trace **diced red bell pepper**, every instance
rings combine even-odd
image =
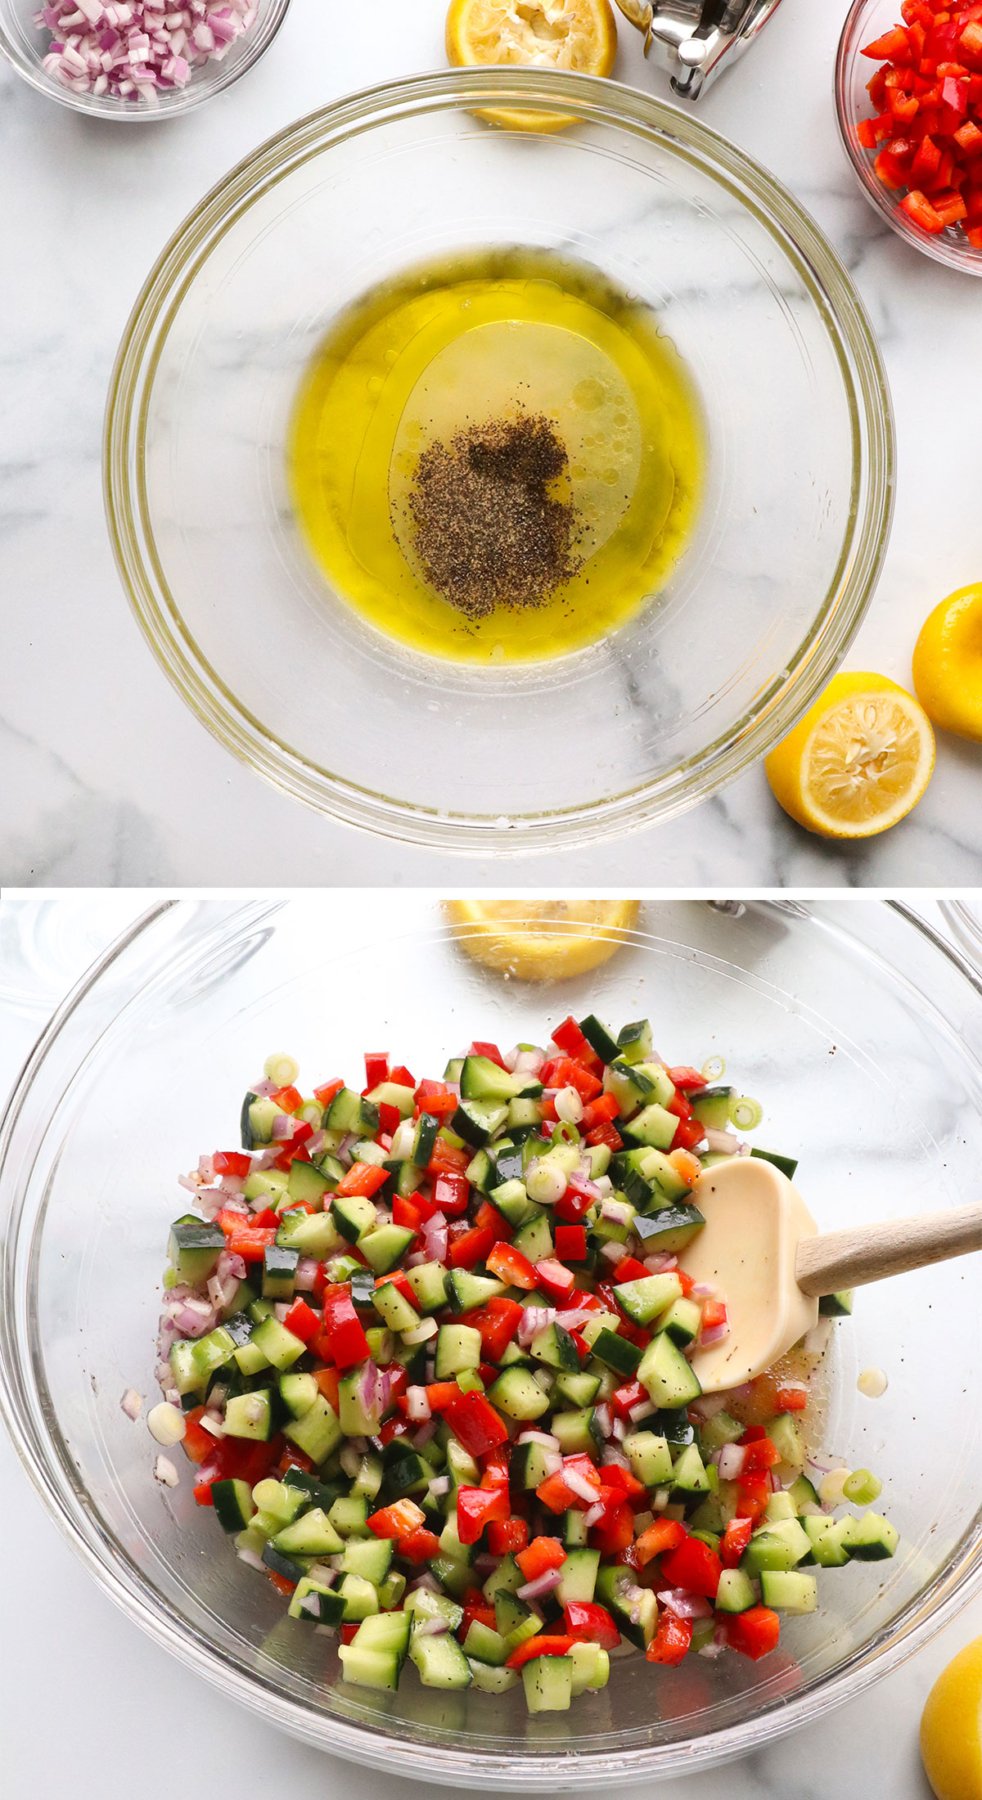
[[[634,1522],[632,1509],[627,1502],[619,1498],[608,1506],[604,1516],[590,1529],[590,1544],[604,1556],[618,1556],[630,1546],[634,1538]]]
[[[321,1319],[305,1300],[298,1298],[292,1304],[283,1321],[285,1327],[307,1345],[311,1344],[321,1331]]]
[[[241,1256],[246,1263],[258,1263],[263,1261],[266,1248],[273,1244],[277,1235],[277,1228],[258,1229],[245,1226],[230,1234],[227,1243],[229,1253]]]
[[[440,1540],[433,1532],[425,1528],[420,1528],[399,1539],[397,1547],[399,1556],[415,1564],[429,1564],[440,1554]]]
[[[703,1332],[714,1330],[727,1323],[727,1309],[725,1303],[713,1298],[707,1298],[702,1303],[702,1311],[701,1328]]]
[[[544,1634],[527,1639],[508,1657],[506,1667],[519,1670],[527,1663],[543,1656],[561,1657],[569,1654],[575,1640],[569,1635],[548,1635]]]
[[[569,1015],[561,1024],[552,1030],[552,1039],[566,1054],[579,1060],[592,1056],[591,1048],[577,1021]]]
[[[610,1403],[617,1417],[623,1419],[629,1417],[631,1410],[644,1402],[651,1404],[646,1389],[637,1380],[618,1387],[612,1395]]]
[[[476,1622],[490,1629],[495,1629],[495,1614],[494,1607],[488,1604],[480,1590],[476,1590],[473,1596],[465,1597],[463,1605],[463,1618],[457,1634],[461,1642],[465,1639],[471,1624]]]
[[[368,1516],[367,1525],[376,1537],[393,1540],[405,1538],[425,1525],[425,1515],[421,1507],[409,1498],[402,1498]]]
[[[490,1274],[512,1286],[528,1291],[534,1290],[539,1285],[535,1268],[531,1261],[509,1244],[497,1243],[486,1259],[486,1266]]]
[[[394,1195],[392,1202],[392,1211],[393,1223],[417,1233],[423,1222],[423,1216],[420,1210],[411,1199],[400,1195]]]
[[[715,1600],[722,1572],[722,1565],[719,1555],[700,1539],[687,1535],[682,1544],[663,1555],[661,1567],[664,1575],[670,1586],[681,1588],[687,1592]]]
[[[384,1447],[393,1440],[407,1435],[410,1429],[409,1421],[405,1418],[393,1416],[388,1419],[382,1424],[379,1434],[380,1443]]]
[[[590,1128],[586,1134],[586,1143],[591,1146],[606,1145],[614,1154],[623,1148],[623,1140],[619,1132],[612,1123],[601,1123]]]
[[[227,1175],[235,1177],[246,1177],[251,1171],[251,1157],[247,1154],[239,1152],[215,1152],[212,1160],[216,1175]]]
[[[725,1620],[726,1639],[732,1647],[753,1660],[758,1660],[772,1652],[778,1644],[780,1632],[780,1621],[777,1613],[764,1606],[755,1606],[740,1614],[728,1615]]]
[[[443,1082],[425,1079],[419,1083],[414,1096],[417,1108],[435,1117],[448,1118],[456,1111],[459,1103],[458,1099]]]
[[[508,1223],[493,1205],[487,1201],[483,1201],[474,1215],[474,1226],[491,1230],[494,1243],[508,1240],[511,1235],[511,1228]]]
[[[583,1130],[589,1131],[597,1126],[611,1122],[620,1115],[620,1104],[612,1093],[600,1093],[585,1106],[581,1125]]]
[[[548,1258],[536,1263],[535,1270],[538,1285],[551,1299],[561,1302],[566,1300],[576,1284],[574,1274],[555,1258]]]
[[[449,1262],[451,1267],[458,1268],[471,1269],[484,1261],[493,1248],[495,1241],[493,1227],[475,1227],[466,1231],[449,1246]]]
[[[468,1055],[480,1056],[492,1062],[504,1070],[506,1066],[498,1046],[489,1042],[473,1041]]]
[[[805,1410],[808,1404],[808,1390],[803,1387],[778,1387],[775,1394],[775,1401],[779,1411],[788,1412]]]
[[[693,1067],[688,1065],[669,1067],[667,1073],[674,1086],[687,1092],[698,1092],[707,1086],[707,1077]]]
[[[580,1225],[557,1225],[554,1230],[554,1239],[557,1258],[565,1263],[585,1261],[587,1256],[587,1237],[586,1228]]]
[[[285,1444],[282,1435],[277,1434],[268,1441],[262,1442],[226,1437],[218,1442],[215,1459],[218,1467],[218,1479],[242,1479],[252,1488],[268,1474],[284,1453]]]
[[[208,1482],[199,1483],[193,1487],[193,1493],[196,1504],[202,1506],[213,1506],[212,1483]]]
[[[449,1219],[460,1217],[467,1211],[470,1194],[470,1185],[463,1173],[458,1171],[446,1171],[438,1175],[433,1187],[433,1197],[436,1208]]]
[[[867,45],[862,47],[861,54],[868,58],[883,62],[905,61],[909,59],[910,47],[908,35],[903,26],[899,25],[890,29]]]
[[[629,1469],[622,1468],[616,1464],[604,1465],[602,1472],[603,1486],[621,1494],[630,1501],[638,1501],[646,1498],[647,1492],[642,1482],[637,1479]]]
[[[314,1088],[314,1097],[320,1106],[325,1109],[329,1106],[332,1101],[345,1085],[341,1077]]]
[[[336,1367],[330,1367],[314,1371],[314,1378],[320,1392],[335,1412],[339,1411],[339,1386],[340,1376]]]
[[[597,1603],[570,1602],[562,1609],[567,1635],[578,1641],[593,1642],[608,1651],[618,1646],[621,1640],[619,1631],[611,1615],[606,1608]]]
[[[558,1568],[565,1562],[567,1553],[558,1539],[546,1536],[536,1536],[527,1547],[516,1555],[516,1560],[526,1583],[533,1581],[550,1570]]]
[[[455,1401],[460,1398],[461,1391],[455,1380],[429,1384],[425,1390],[431,1413],[442,1413]]]
[[[691,1646],[693,1633],[693,1623],[691,1619],[681,1618],[666,1609],[661,1613],[655,1634],[644,1653],[647,1661],[667,1666],[677,1666],[683,1661]]]
[[[296,1113],[303,1103],[302,1096],[295,1086],[289,1084],[278,1089],[274,1090],[270,1097],[274,1105],[284,1112],[292,1115]]]
[[[386,1102],[378,1102],[379,1125],[378,1134],[379,1138],[387,1137],[390,1141],[401,1122],[401,1115],[398,1108]]]
[[[442,1136],[438,1135],[426,1172],[432,1179],[446,1173],[461,1175],[466,1171],[472,1156],[467,1151],[448,1144]],[[446,1209],[441,1206],[440,1210]]]
[[[739,1516],[749,1518],[755,1523],[760,1519],[765,1511],[773,1490],[768,1473],[762,1472],[742,1475],[737,1484],[737,1501]]]
[[[523,1314],[523,1308],[518,1302],[499,1296],[491,1298],[483,1307],[473,1309],[462,1316],[461,1322],[479,1330],[481,1336],[483,1357],[490,1363],[499,1363],[509,1342],[513,1340]]]
[[[372,1197],[390,1179],[390,1172],[380,1165],[355,1162],[339,1182],[336,1192],[340,1197]]]
[[[703,1141],[705,1134],[705,1128],[697,1118],[680,1119],[672,1141],[672,1149],[692,1150]]]
[[[200,1406],[192,1409],[184,1416],[185,1432],[182,1442],[185,1453],[193,1463],[204,1464],[215,1452],[218,1441],[214,1435],[203,1427],[200,1422],[205,1412],[205,1408]]]
[[[776,1466],[781,1459],[779,1450],[767,1436],[762,1436],[746,1444],[746,1438],[740,1440],[745,1446],[745,1457],[742,1472],[743,1476],[764,1471]]]
[[[493,1521],[503,1521],[508,1518],[510,1511],[509,1495],[507,1489],[460,1486],[457,1493],[457,1532],[462,1544],[470,1545],[478,1542],[486,1526]]]
[[[753,1528],[753,1521],[748,1518],[733,1518],[727,1524],[720,1543],[720,1559],[724,1568],[732,1569],[737,1567],[749,1543]]]
[[[388,1078],[393,1084],[410,1088],[415,1090],[416,1084],[415,1079],[408,1069],[403,1065],[397,1065],[390,1070]]]
[[[489,1554],[501,1557],[523,1550],[528,1545],[528,1525],[524,1519],[512,1517],[499,1521],[494,1521],[489,1524],[487,1530],[487,1542]]]
[[[500,1415],[484,1396],[476,1392],[470,1392],[459,1396],[445,1409],[444,1416],[462,1445],[471,1455],[479,1456],[508,1440],[507,1428]]]
[[[509,1487],[511,1445],[494,1448],[480,1457],[481,1473],[481,1486],[486,1487]]]
[[[358,1624],[342,1624],[340,1628],[340,1640],[342,1644],[347,1645],[351,1644],[358,1629]]]
[[[680,1521],[657,1517],[634,1543],[631,1555],[631,1563],[638,1568],[643,1568],[656,1557],[671,1551],[684,1543],[686,1533]]]
[[[649,1272],[640,1260],[632,1256],[625,1256],[616,1266],[614,1272],[614,1280],[617,1284],[646,1278]]]
[[[554,1207],[556,1217],[566,1222],[576,1223],[589,1211],[594,1202],[595,1196],[583,1186],[581,1179],[575,1173],[568,1176],[566,1190]]]
[[[378,1053],[365,1053],[364,1057],[366,1080],[366,1091],[373,1089],[382,1083],[387,1081],[389,1076],[389,1060],[388,1053],[380,1052]]]
[[[368,1359],[370,1353],[367,1337],[348,1293],[328,1290],[324,1303],[325,1332],[334,1364],[343,1372]]]

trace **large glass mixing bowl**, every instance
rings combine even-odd
[[[396,1695],[340,1685],[333,1641],[290,1619],[272,1588],[236,1559],[210,1512],[195,1507],[189,1471],[173,1491],[153,1481],[154,1442],[119,1406],[127,1386],[150,1395],[167,1225],[186,1205],[175,1175],[235,1136],[242,1090],[271,1050],[290,1049],[310,1076],[357,1069],[364,1046],[387,1047],[422,1072],[473,1037],[540,1040],[568,1010],[622,1020],[649,1014],[663,1053],[690,1061],[725,1055],[731,1076],[765,1104],[762,1143],[801,1157],[800,1182],[822,1226],[945,1207],[975,1193],[982,1159],[982,981],[918,921],[880,902],[753,904],[738,918],[699,903],[650,904],[614,959],[596,973],[541,989],[488,973],[465,957],[424,895],[162,902],[103,958],[54,1018],[21,1076],[0,1135],[0,1180],[5,1230],[0,1303],[0,1399],[15,1441],[46,1506],[102,1585],[130,1617],[219,1690],[302,1739],[364,1763],[450,1784],[544,1791],[671,1776],[749,1750],[855,1696],[921,1644],[978,1588],[982,1566],[982,1415],[976,1401],[982,1376],[975,1265],[965,1259],[861,1291],[853,1319],[836,1326],[827,1362],[822,1440],[837,1462],[874,1468],[883,1480],[882,1507],[902,1533],[895,1560],[823,1573],[819,1614],[786,1622],[780,1653],[755,1666],[734,1655],[657,1671],[638,1658],[615,1665],[610,1686],[564,1715],[526,1718],[521,1695],[447,1694],[420,1688],[410,1670]],[[881,1366],[890,1384],[875,1402],[857,1391],[857,1374]]]
[[[354,96],[300,122],[259,148],[204,199],[162,254],[131,315],[113,378],[107,421],[106,492],[113,546],[124,583],[154,653],[186,702],[224,745],[281,788],[332,815],[395,838],[451,849],[522,852],[584,843],[678,813],[745,769],[782,737],[828,680],[856,632],[881,568],[892,506],[893,431],[886,380],[871,329],[847,274],[813,222],[770,175],[688,113],[618,84],[526,68],[435,74]],[[287,431],[300,380],[326,330],[343,310],[394,273],[439,256],[492,245],[526,245],[578,258],[651,307],[694,377],[708,429],[708,487],[690,548],[636,618],[594,646],[548,662],[474,665],[427,657],[369,627],[330,587],[301,540],[287,481]],[[491,128],[477,113],[498,103],[511,117],[559,115],[572,123],[560,133]]]

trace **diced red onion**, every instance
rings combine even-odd
[[[199,1188],[201,1184],[195,1176],[189,1175],[180,1175],[178,1178],[178,1185],[196,1197]]]
[[[292,1138],[294,1131],[294,1122],[291,1115],[280,1112],[273,1118],[271,1126],[271,1139],[275,1142],[281,1142]]]
[[[238,1559],[243,1561],[248,1566],[264,1573],[265,1569],[261,1556],[255,1550],[248,1546],[241,1546],[236,1552]]]
[[[530,1050],[517,1050],[512,1068],[513,1072],[519,1072],[537,1075],[543,1066],[545,1059],[544,1053],[538,1049]]]
[[[438,1210],[429,1218],[423,1221],[421,1232],[423,1243],[428,1259],[445,1263],[448,1253],[448,1225],[445,1215]]]
[[[561,1580],[561,1571],[557,1569],[550,1569],[518,1589],[518,1597],[524,1600],[541,1598],[555,1591]]]
[[[264,1172],[273,1167],[279,1153],[274,1147],[267,1147],[253,1156],[252,1173],[259,1173]]]
[[[556,1324],[569,1331],[574,1330],[588,1321],[593,1315],[593,1309],[581,1308],[557,1311],[555,1320]]]
[[[563,1465],[562,1472],[562,1478],[564,1483],[574,1495],[586,1502],[588,1507],[596,1503],[596,1489],[595,1484],[589,1481],[577,1470],[570,1467],[568,1462]]]
[[[626,1470],[630,1467],[627,1458],[619,1451],[608,1445],[603,1452],[601,1461],[605,1465],[614,1465]]]
[[[135,1421],[139,1418],[143,1404],[143,1398],[134,1388],[128,1388],[124,1393],[120,1402],[121,1408],[129,1419]]]
[[[704,1134],[709,1150],[715,1154],[730,1155],[737,1154],[739,1147],[739,1139],[730,1131],[706,1128]]]
[[[690,1404],[688,1411],[701,1421],[708,1421],[721,1411],[725,1410],[728,1396],[723,1393],[705,1394]]]
[[[240,1255],[231,1253],[226,1250],[221,1253],[216,1269],[217,1273],[222,1281],[230,1280],[238,1283],[246,1278],[246,1266],[245,1261]]]
[[[645,1269],[651,1274],[659,1274],[676,1268],[678,1260],[676,1256],[665,1253],[657,1253],[643,1259]]]
[[[700,1348],[708,1347],[720,1341],[729,1335],[729,1326],[726,1320],[718,1324],[704,1329],[700,1332],[699,1341]]]
[[[406,1391],[407,1416],[410,1420],[419,1423],[423,1423],[431,1417],[431,1409],[425,1387],[414,1385],[410,1385]]]
[[[315,1131],[306,1141],[306,1148],[311,1157],[318,1155],[323,1150],[326,1139],[326,1132],[322,1129]]]
[[[170,1459],[162,1455],[158,1455],[155,1460],[153,1470],[154,1479],[162,1485],[169,1487],[177,1487],[179,1483],[179,1477],[178,1470]]]
[[[713,1609],[708,1599],[688,1592],[682,1589],[671,1589],[657,1592],[657,1600],[666,1610],[681,1618],[698,1619],[712,1617]]]
[[[547,1449],[554,1450],[559,1450],[559,1440],[554,1435],[529,1428],[519,1433],[516,1439],[518,1445],[530,1443],[536,1443]]]
[[[250,1085],[249,1091],[258,1098],[270,1098],[277,1090],[276,1083],[264,1076],[262,1079]],[[173,9],[175,15],[184,10],[178,2]]]
[[[436,1578],[427,1570],[408,1583],[409,1591],[424,1590],[433,1593],[437,1593],[441,1591],[440,1585]]]
[[[653,1410],[650,1400],[645,1400],[638,1403],[630,1409],[628,1415],[632,1424],[637,1424],[643,1419],[649,1416]]]
[[[218,1178],[217,1185],[223,1195],[231,1197],[240,1197],[244,1192],[244,1178],[229,1174],[225,1174]]]
[[[421,1448],[431,1441],[438,1428],[438,1419],[431,1418],[418,1427],[413,1436],[413,1443],[416,1448]]]
[[[295,1284],[297,1289],[307,1293],[313,1289],[318,1279],[319,1265],[315,1259],[310,1257],[299,1257],[295,1274]]]
[[[199,1158],[198,1173],[201,1183],[205,1186],[210,1186],[215,1182],[216,1174],[214,1157],[210,1155],[204,1155]]]
[[[199,1422],[202,1428],[206,1430],[216,1439],[224,1437],[225,1433],[224,1425],[219,1415],[215,1413],[205,1412]]]
[[[741,1476],[746,1459],[746,1448],[736,1443],[729,1443],[721,1447],[717,1465],[721,1480],[738,1480]]]
[[[597,1503],[590,1507],[586,1512],[584,1516],[584,1523],[587,1528],[592,1527],[603,1515],[605,1508],[604,1503]]]
[[[714,1297],[717,1292],[717,1288],[713,1284],[705,1283],[694,1283],[690,1291],[692,1298],[698,1300],[710,1298]]]
[[[351,1152],[355,1143],[359,1141],[357,1135],[353,1133],[346,1133],[342,1138],[335,1153],[338,1159],[349,1164],[351,1160]]]
[[[616,1224],[627,1226],[631,1224],[634,1214],[629,1204],[609,1196],[603,1196],[601,1200],[600,1213],[601,1217]],[[593,1187],[593,1183],[584,1183],[587,1189]]]
[[[627,1434],[624,1422],[618,1418],[613,1419],[611,1429],[611,1436],[618,1442],[623,1442]]]
[[[611,1264],[615,1264],[623,1259],[625,1252],[623,1244],[614,1242],[608,1242],[602,1245],[600,1255]]]
[[[522,1347],[527,1347],[538,1333],[554,1322],[556,1315],[556,1308],[532,1307],[526,1306],[517,1328],[517,1340]]]
[[[419,1637],[445,1635],[449,1628],[447,1619],[440,1614],[414,1622],[414,1634]]]
[[[433,1477],[428,1485],[428,1492],[435,1498],[441,1498],[450,1491],[450,1478],[447,1474]]]

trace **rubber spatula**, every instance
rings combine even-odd
[[[707,1170],[697,1182],[690,1198],[707,1221],[680,1257],[681,1265],[696,1283],[715,1286],[727,1305],[728,1333],[723,1339],[693,1353],[691,1361],[705,1393],[740,1385],[767,1369],[817,1323],[819,1297],[982,1249],[982,1205],[846,1229],[821,1235],[796,1186],[772,1164],[757,1158],[736,1156]]]

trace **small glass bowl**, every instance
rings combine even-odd
[[[923,253],[950,268],[976,276],[982,276],[982,251],[973,248],[960,228],[954,226],[935,236],[920,229],[899,206],[900,195],[881,183],[874,170],[874,154],[861,146],[856,132],[860,120],[873,114],[865,87],[878,65],[861,54],[864,44],[872,42],[900,20],[900,0],[853,0],[844,24],[838,48],[835,75],[835,103],[841,140],[867,199],[895,233]]]
[[[73,91],[48,73],[42,61],[50,45],[50,32],[34,22],[43,0],[0,0],[0,52],[20,75],[41,94],[90,117],[140,123],[162,120],[182,115],[232,85],[264,55],[286,17],[291,0],[258,0],[257,16],[251,28],[230,46],[225,57],[195,69],[184,89],[156,90],[156,103],[104,94],[99,96]]]

